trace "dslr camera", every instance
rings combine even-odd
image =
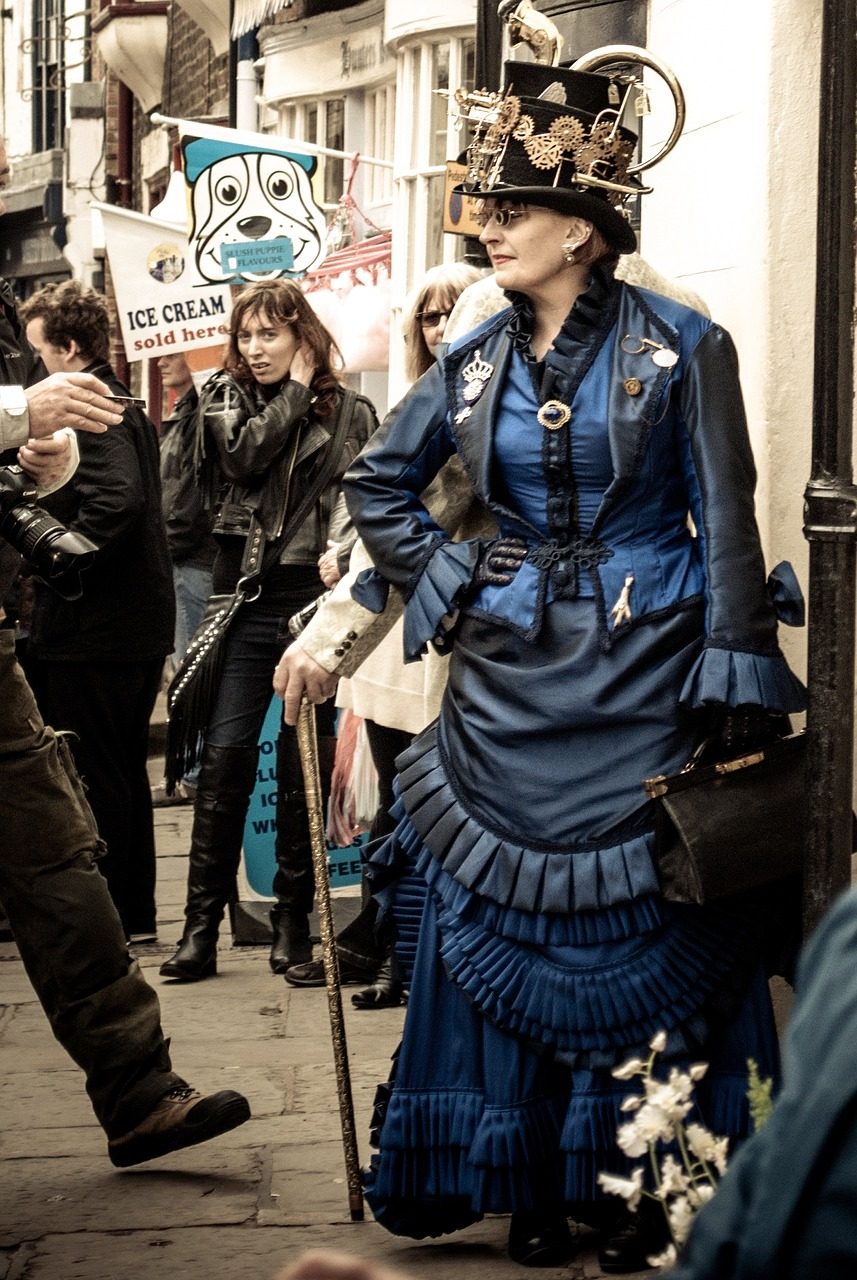
[[[42,508],[36,505],[37,490],[32,481],[19,465],[0,466],[0,533],[28,562],[37,576],[66,599],[77,599],[82,593],[79,573],[91,560],[97,549],[93,543],[83,535],[68,529]]]

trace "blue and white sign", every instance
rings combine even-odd
[[[256,784],[250,803],[244,835],[244,869],[249,887],[262,898],[271,898],[273,878],[276,870],[275,852],[277,783],[276,778],[276,744],[282,716],[282,701],[275,696],[272,700],[259,738],[259,758]],[[327,842],[331,889],[359,885],[361,878],[360,844],[367,838],[360,835],[349,848],[341,849]]]

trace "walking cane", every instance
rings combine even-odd
[[[346,1037],[343,1014],[338,957],[334,933],[319,765],[315,714],[313,705],[303,698],[297,724],[297,735],[304,781],[321,938],[322,951],[342,1133],[350,1215],[352,1221],[363,1221],[364,1214]]]

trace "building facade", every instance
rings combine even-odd
[[[360,383],[382,411],[404,388],[400,316],[408,292],[429,265],[471,254],[474,243],[444,232],[445,163],[462,151],[462,136],[450,112],[447,94],[460,85],[479,87],[498,77],[505,44],[494,0],[147,0],[89,4],[84,0],[22,0],[0,17],[0,97],[14,173],[3,240],[3,270],[23,296],[41,283],[71,275],[104,288],[110,285],[89,202],[104,199],[146,212],[162,199],[174,161],[174,135],[151,119],[151,112],[268,131],[346,154],[322,157],[324,207],[331,218],[347,191],[370,226],[392,232],[390,371],[362,375]],[[644,43],[673,67],[685,90],[688,122],[677,148],[650,176],[655,191],[641,202],[640,249],[653,266],[695,289],[736,339],[759,473],[758,512],[770,564],[790,557],[805,585],[807,556],[801,530],[802,493],[810,470],[816,171],[821,8],[801,0],[720,0],[539,0],[564,37],[565,59],[606,43]],[[786,636],[790,659],[801,670],[803,638]],[[660,116],[644,125],[645,146],[657,145]],[[154,397],[158,386],[143,372],[143,386]]]

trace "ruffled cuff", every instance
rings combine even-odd
[[[374,614],[379,615],[385,610],[389,593],[389,582],[374,568],[366,568],[359,573],[351,588],[351,596],[354,601]]]
[[[770,573],[767,580],[767,589],[779,621],[789,626],[800,627],[805,625],[806,610],[803,594],[791,563],[787,561],[781,561]]]
[[[767,655],[707,647],[696,661],[681,692],[679,701],[684,706],[696,708],[709,704],[719,704],[728,706],[757,705],[773,713],[788,714],[804,711],[806,705],[806,690],[803,684],[791,671],[781,653]]]
[[[404,656],[406,662],[417,660],[424,651],[429,641],[434,641],[439,650],[444,651],[443,641],[447,635],[441,621],[457,611],[463,589],[469,586],[476,568],[480,549],[478,540],[459,542],[446,541],[439,544],[425,565],[406,604],[404,619]]]

